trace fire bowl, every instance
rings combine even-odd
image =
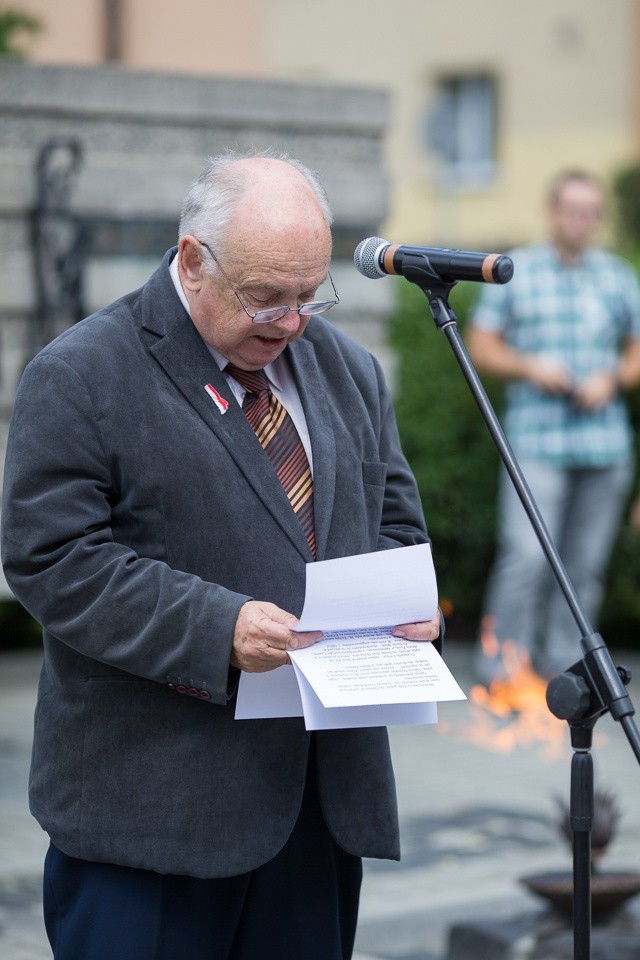
[[[596,921],[606,921],[621,908],[625,902],[640,892],[640,873],[619,871],[598,871],[591,874],[591,894],[592,918]],[[532,892],[544,899],[562,916],[571,920],[573,908],[573,872],[562,871],[545,873],[520,877],[520,882]]]

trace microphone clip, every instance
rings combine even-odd
[[[437,329],[441,330],[449,324],[457,322],[457,318],[449,303],[449,296],[452,289],[459,281],[444,278],[435,270],[426,254],[412,254],[404,256],[403,267],[403,277],[419,288],[425,295],[429,303],[429,308]]]
[[[404,256],[402,272],[404,277],[425,292],[430,291],[448,294],[458,281],[443,278],[434,268],[426,254],[412,254]]]

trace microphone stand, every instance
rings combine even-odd
[[[434,271],[425,253],[403,257],[403,275],[425,293],[436,327],[445,334],[544,552],[546,558],[580,629],[584,657],[549,682],[546,694],[547,705],[555,716],[569,722],[573,754],[571,767],[570,820],[573,836],[573,928],[574,960],[591,960],[591,833],[594,815],[593,763],[591,753],[593,729],[598,718],[607,712],[621,724],[636,758],[640,764],[640,734],[633,718],[635,710],[625,688],[632,678],[626,667],[615,667],[603,638],[591,626],[512,450],[459,334],[456,316],[448,301],[450,292],[457,282],[445,279]]]

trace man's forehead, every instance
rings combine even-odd
[[[596,183],[588,181],[567,181],[558,192],[555,205],[559,206],[567,204],[576,205],[582,204],[591,206],[605,203],[605,197],[604,192],[600,186]]]
[[[226,259],[232,261],[247,274],[255,272],[265,274],[267,279],[275,274],[328,272],[332,249],[332,238],[330,229],[324,218],[312,218],[293,215],[289,218],[276,217],[246,218],[234,218],[226,230],[221,250]]]

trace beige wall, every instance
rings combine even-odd
[[[76,65],[92,65],[101,61],[103,52],[102,17],[102,0],[32,0],[16,0],[11,5],[38,18],[43,29],[37,34],[21,40],[20,47],[35,61]]]
[[[385,229],[390,240],[462,246],[500,246],[537,236],[541,226],[541,196],[551,176],[560,168],[583,165],[608,178],[640,151],[640,0],[482,0],[449,0],[390,5],[371,0],[237,0],[232,4],[217,0],[123,0],[123,63],[135,67],[193,72],[243,74],[304,81],[357,84],[388,88],[392,94],[392,119],[386,151],[391,190],[390,214]],[[435,154],[424,142],[425,119],[433,107],[436,84],[441,76],[473,70],[490,70],[497,79],[499,95],[497,168],[492,182],[480,187],[443,187]],[[54,18],[51,0],[20,0],[22,6],[40,13],[52,32],[30,44],[35,59],[85,63],[101,57],[104,0],[56,0]]]
[[[322,16],[314,23],[314,47],[325,48],[329,55],[310,64],[301,46],[287,44],[285,24],[294,35],[303,31],[307,8],[295,0],[273,0],[269,41],[272,67],[283,75],[302,77],[310,69],[315,79],[337,76],[342,80],[389,85],[393,94],[393,120],[387,149],[392,185],[392,212],[387,225],[388,236],[403,242],[429,242],[468,245],[515,242],[536,234],[540,228],[540,196],[552,175],[562,166],[587,166],[607,177],[632,156],[637,140],[636,62],[638,51],[638,0],[536,0],[535,4],[508,0],[453,0],[389,6],[367,0],[324,0]],[[436,157],[424,145],[422,130],[425,116],[433,104],[434,84],[442,74],[486,69],[497,76],[500,94],[497,178],[484,188],[444,189],[438,185]]]
[[[202,3],[185,0],[133,0],[124,5],[124,61],[127,65],[145,68],[186,71],[196,73],[227,73],[254,75],[265,73],[262,44],[263,21],[268,5],[258,0],[215,0]]]
[[[269,5],[258,0],[233,0],[232,6],[223,0],[119,0],[121,28],[122,64],[133,68],[202,74],[227,73],[251,76],[265,73],[262,38],[264,31],[263,17]],[[15,6],[38,16],[46,30],[23,45],[33,60],[44,63],[95,64],[103,62],[105,46],[105,12],[109,4],[108,0],[14,0]]]

